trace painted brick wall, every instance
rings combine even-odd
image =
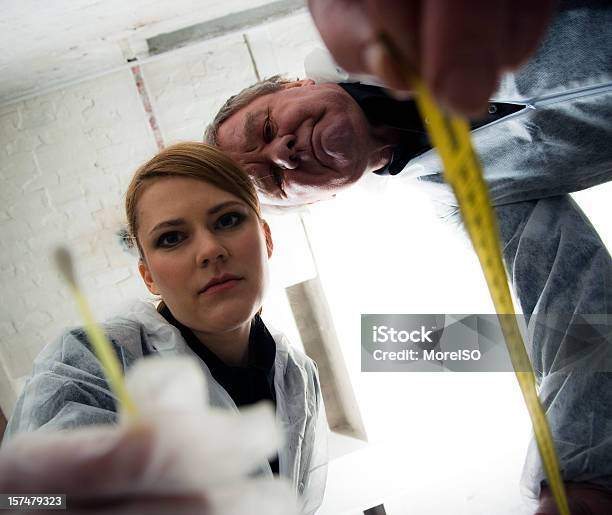
[[[248,52],[242,34],[233,34],[173,54],[142,66],[142,73],[166,144],[187,140],[202,141],[204,127],[230,95],[253,83],[256,79]]]
[[[250,29],[244,33],[234,34],[177,52],[162,59],[143,65],[143,73],[166,144],[184,140],[201,140],[205,123],[213,117],[227,98],[256,81],[256,77],[245,40],[244,34],[251,46],[252,54],[261,78],[283,73],[290,78],[303,77],[303,59],[315,46],[323,46],[308,13],[303,13]]]
[[[0,107],[0,234],[0,378],[0,405],[6,414],[11,412],[20,380],[30,372],[32,361],[42,347],[67,326],[81,324],[73,303],[51,260],[52,249],[60,242],[73,251],[83,287],[98,318],[104,319],[130,298],[149,296],[138,275],[135,259],[119,247],[115,233],[123,224],[123,194],[136,167],[156,152],[155,142],[130,71],[124,70],[83,82],[24,101]],[[142,72],[165,143],[187,140],[201,140],[204,125],[227,98],[255,80],[255,75],[243,34],[234,34],[169,54],[142,66]],[[263,76],[284,72],[301,76],[303,56],[319,42],[307,13],[247,31],[255,59]],[[282,45],[271,45],[269,37],[280,38]]]
[[[5,412],[11,413],[14,392],[6,391],[6,385],[29,372],[32,360],[44,344],[64,327],[79,322],[64,285],[50,260],[51,249],[60,242],[74,251],[84,288],[100,317],[106,314],[112,301],[143,294],[138,282],[130,280],[135,272],[133,258],[121,250],[114,234],[122,222],[122,194],[134,168],[156,150],[130,72],[123,71],[26,101],[2,107],[0,111],[0,175],[2,179],[0,221],[2,244],[0,255],[0,338],[3,347],[2,360],[5,374],[0,402]]]

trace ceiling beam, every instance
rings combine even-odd
[[[149,50],[149,56],[163,53],[206,40],[215,38],[288,16],[302,11],[306,8],[304,0],[279,0],[265,5],[230,14],[198,24],[146,39]]]

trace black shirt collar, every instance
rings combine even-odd
[[[176,320],[165,304],[159,312],[168,322],[178,328],[187,344],[207,365],[213,377],[230,396],[237,406],[249,405],[264,400],[269,400],[276,404],[276,394],[274,386],[274,367],[276,352],[276,343],[258,314],[251,322],[247,362],[244,367],[234,367],[227,365],[203,344],[197,338],[191,330]],[[279,465],[278,454],[268,458],[273,474],[279,475]]]
[[[394,147],[392,159],[386,166],[374,173],[381,175],[395,175],[402,171],[410,160],[430,150],[432,146],[414,100],[397,100],[390,96],[385,88],[357,83],[338,83],[342,88],[356,101],[363,111],[369,123],[375,126],[385,126],[395,129],[400,138],[400,143]],[[522,104],[491,102],[488,107],[488,115],[469,122],[472,130],[488,124],[496,120],[525,108]]]
[[[164,305],[160,313],[168,322],[178,328],[187,344],[207,365],[212,375],[230,395],[238,406],[253,403],[263,399],[275,401],[274,380],[274,367],[276,352],[276,343],[258,314],[252,320],[250,332],[247,360],[246,366],[231,366],[226,364],[201,342],[197,338],[190,329],[181,323],[173,316],[168,307]],[[252,387],[254,381],[258,384],[258,388],[262,391],[249,391],[249,386]],[[260,375],[264,379],[269,388],[264,387],[259,379]]]

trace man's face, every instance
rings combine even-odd
[[[329,83],[317,85],[310,79],[287,84],[279,91],[259,97],[227,119],[220,127],[218,135],[219,147],[240,163],[255,182],[258,190],[264,196],[266,204],[281,205],[299,205],[329,198],[337,191],[355,183],[364,173],[372,168],[374,145],[367,120],[358,104],[337,84]]]

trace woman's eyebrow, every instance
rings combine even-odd
[[[230,201],[223,202],[215,206],[208,210],[208,214],[211,215],[219,212],[228,207],[233,205],[240,206],[244,206],[244,202],[230,200]]]
[[[177,219],[174,219],[168,220],[161,222],[153,227],[149,233],[149,235],[156,231],[156,230],[167,227],[173,227],[185,224],[185,220],[181,218]]]
[[[181,218],[173,219],[162,221],[156,225],[149,231],[149,235],[160,229],[170,227],[174,227],[186,224],[185,219]],[[223,202],[214,206],[207,211],[207,215],[212,215],[217,213],[228,207],[235,205],[236,206],[244,206],[244,203],[239,201],[230,200],[230,201]]]

